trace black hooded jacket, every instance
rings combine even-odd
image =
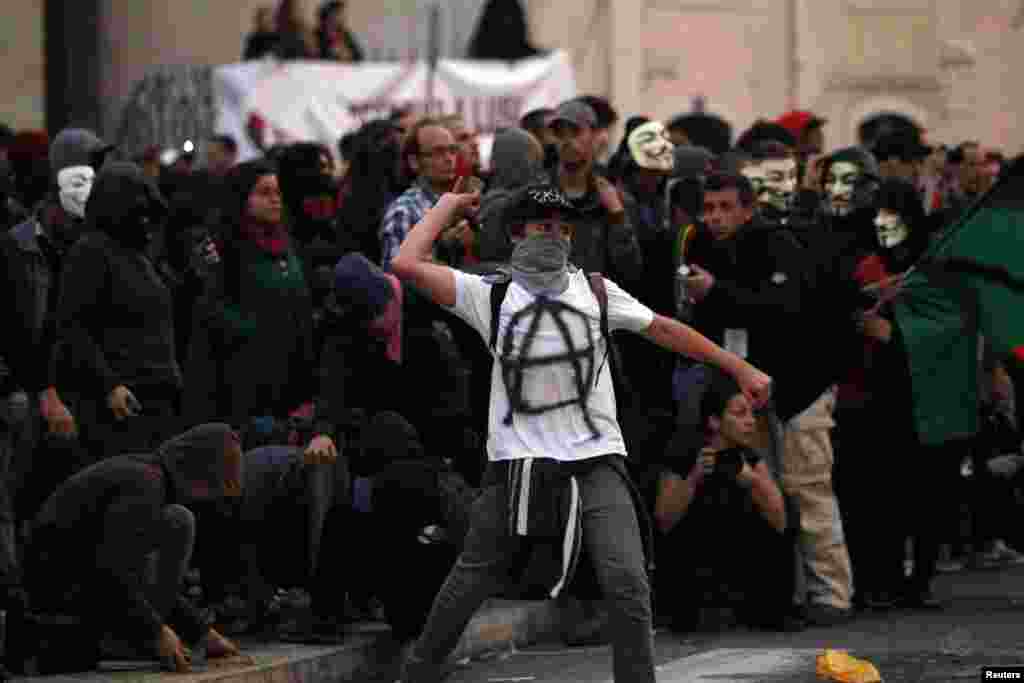
[[[181,595],[171,614],[158,614],[147,598],[142,571],[146,555],[155,550],[159,542],[164,506],[222,498],[226,474],[225,451],[237,438],[226,424],[204,424],[165,442],[154,454],[112,457],[82,470],[63,483],[42,506],[34,522],[29,555],[37,562],[40,573],[62,583],[83,585],[84,590],[102,595],[101,603],[110,610],[107,617],[124,627],[124,632],[156,637],[162,625],[168,622],[186,642],[195,643],[205,632],[205,623]]]
[[[175,354],[172,293],[145,250],[166,208],[156,186],[132,163],[111,163],[99,173],[86,206],[87,234],[76,243],[66,258],[62,280],[62,297],[58,309],[60,356],[57,385],[70,388],[77,393],[105,398],[115,386],[168,386],[180,389],[184,381]]]

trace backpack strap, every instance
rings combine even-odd
[[[489,346],[492,352],[496,351],[498,338],[500,309],[510,284],[510,280],[505,280],[493,283],[490,294],[491,314],[491,321]]]
[[[618,348],[611,334],[609,321],[608,306],[608,294],[603,274],[599,272],[588,273],[588,282],[599,303],[600,311],[600,330],[606,344],[606,357],[612,377],[614,388],[619,401],[623,401],[630,393],[629,386],[622,372],[622,364]],[[594,380],[600,375],[601,367],[599,367]]]

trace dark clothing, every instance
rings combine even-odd
[[[696,249],[688,260],[709,270],[715,278],[715,284],[705,299],[694,307],[694,326],[711,339],[727,347],[726,330],[744,331],[748,341],[748,360],[775,379],[774,399],[779,418],[785,421],[807,408],[836,380],[832,346],[814,344],[827,352],[805,355],[794,354],[794,349],[806,347],[807,340],[834,336],[836,331],[822,328],[822,321],[816,313],[822,302],[816,300],[811,276],[807,267],[807,253],[789,230],[782,226],[754,222],[742,227],[734,238],[721,242],[705,242],[704,250]]]
[[[291,247],[278,258],[247,240],[228,247],[238,252],[221,264],[238,264],[233,268],[219,267],[211,275],[209,285],[197,308],[189,359],[185,404],[186,415],[193,422],[224,418],[237,426],[246,424],[251,417],[272,416],[285,419],[291,411],[312,400],[315,392],[315,356],[313,346],[313,322],[311,297],[301,262]]]
[[[644,276],[631,290],[638,300],[658,314],[675,319],[674,285],[675,281],[674,244],[675,235],[667,223],[667,205],[663,193],[659,192],[652,197],[642,199],[639,195],[627,194],[624,203],[640,247]],[[633,387],[644,387],[642,400],[648,405],[661,409],[672,409],[672,375],[678,360],[677,354],[653,345],[641,336],[625,333],[615,333],[616,341],[623,359],[623,372]]]
[[[55,314],[59,297],[59,275],[63,255],[42,232],[37,218],[33,218],[0,235],[0,319],[5,320],[5,331],[0,337],[0,356],[9,366],[10,376],[6,385],[0,389],[0,395],[6,395],[15,387],[24,389],[33,397],[54,382],[54,353],[56,334]]]
[[[275,53],[279,42],[279,35],[275,32],[261,32],[252,32],[246,36],[242,58],[245,61],[262,58]]]
[[[124,632],[155,640],[161,627],[171,615],[158,613],[147,597],[141,572],[145,556],[160,546],[163,509],[175,499],[168,473],[154,457],[123,456],[105,460],[82,471],[63,484],[46,503],[34,522],[30,554],[47,576],[67,572],[69,567],[78,567],[87,586],[84,592],[103,595],[103,610],[116,614]],[[204,629],[200,616],[179,595],[172,611],[188,629],[179,634],[189,642],[195,642]],[[52,587],[38,586],[44,593]]]
[[[68,255],[62,279],[64,285],[59,309],[60,369],[59,385],[75,389],[76,393],[103,401],[116,386],[156,386],[182,388],[183,378],[175,354],[171,291],[157,272],[151,260],[142,251],[120,244],[104,233],[92,232],[81,238]]]
[[[733,607],[740,621],[755,626],[777,626],[790,611],[795,581],[794,563],[795,544],[800,525],[797,509],[784,494],[787,528],[781,532],[771,526],[756,507],[750,493],[734,481],[712,473],[705,477],[681,520],[668,533],[656,534],[655,609],[677,630],[691,630],[697,626],[700,606],[725,605]],[[654,468],[646,479],[645,492],[653,510],[661,474],[673,472],[685,478],[697,462],[699,451],[695,448]],[[761,460],[752,450],[742,454],[749,465],[754,466]]]

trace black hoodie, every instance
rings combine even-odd
[[[61,370],[72,374],[58,377],[58,385],[82,394],[105,398],[117,385],[181,387],[184,381],[175,355],[172,294],[144,250],[166,207],[152,181],[133,163],[111,163],[99,173],[87,203],[86,214],[89,232],[77,242],[66,258],[62,280],[63,295],[58,310]]]
[[[147,599],[141,567],[145,566],[145,556],[158,547],[164,506],[222,498],[227,470],[226,449],[238,439],[226,424],[204,424],[163,443],[155,454],[113,457],[86,468],[65,481],[42,506],[33,525],[32,557],[50,556],[42,563],[65,565],[39,567],[45,576],[82,584],[87,591],[96,591],[126,632],[155,639],[162,625],[169,622],[186,642],[194,644],[205,631],[204,622],[180,595],[171,614],[159,615]]]

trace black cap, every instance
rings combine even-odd
[[[529,186],[517,192],[513,197],[502,215],[507,223],[521,223],[552,218],[556,216],[568,221],[572,221],[578,218],[578,212],[561,190],[554,186],[545,184]]]
[[[585,127],[596,128],[598,125],[598,119],[593,109],[587,104],[579,100],[571,100],[564,103],[558,107],[552,120],[550,126],[555,129],[559,124],[568,123],[579,128]]]

